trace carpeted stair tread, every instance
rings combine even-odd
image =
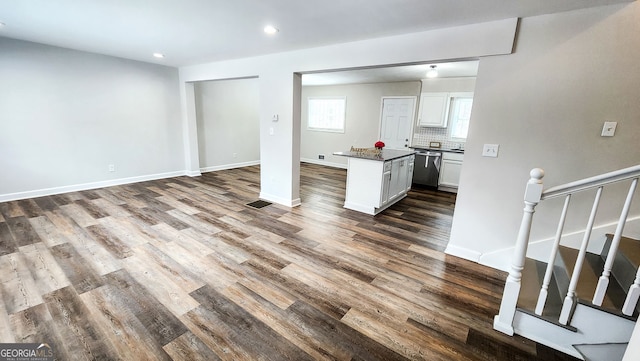
[[[640,241],[639,241],[624,237],[621,240],[612,271],[621,287],[628,290],[635,280],[637,270],[640,263]]]
[[[535,311],[538,298],[546,269],[546,263],[528,258],[525,261],[525,267],[523,271],[522,284],[517,306],[532,313]],[[562,306],[562,298],[560,297],[554,276],[553,275],[548,290],[548,295],[543,314],[543,318],[547,318],[553,322],[557,322]]]
[[[625,237],[622,237],[619,248],[619,253],[623,254],[630,262],[636,270],[640,265],[640,241]]]
[[[540,277],[538,269],[540,265],[544,265],[544,263],[530,258],[526,258],[524,268],[522,275],[521,287],[517,306],[524,309],[532,311],[536,309],[535,308],[542,283],[543,277]]]
[[[602,269],[595,270],[593,269],[594,263],[589,261],[592,255],[588,253],[580,273],[579,280],[576,290],[576,294],[578,298],[591,301],[593,297]],[[571,276],[575,265],[579,250],[574,249],[561,246],[559,250],[560,254],[567,265],[569,278]],[[606,296],[601,307],[615,309],[615,304]]]
[[[588,252],[582,267],[576,292],[577,297],[582,304],[590,305],[614,314],[621,314],[621,309],[626,296],[626,291],[634,279],[640,260],[640,241],[623,237],[618,251],[605,297],[602,306],[595,306],[591,304],[599,278],[602,273],[606,259],[606,255],[602,256]],[[560,246],[554,265],[554,272],[548,290],[548,295],[542,318],[557,320],[561,310],[563,300],[567,293],[571,275],[576,262],[579,250]],[[522,278],[522,284],[518,303],[518,307],[531,313],[535,310],[536,305],[546,269],[546,263],[527,258],[525,262]],[[610,235],[604,250],[608,250],[612,237]],[[623,274],[627,278],[622,281],[617,279],[616,276]]]

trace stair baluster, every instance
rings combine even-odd
[[[575,263],[570,282],[568,291],[563,303],[559,321],[562,325],[567,325],[574,310],[576,291],[580,274],[586,255],[586,253],[593,227],[603,187],[601,185],[597,190],[592,209],[581,245],[578,256]]]
[[[624,303],[622,310],[623,314],[630,316],[632,315],[640,297],[640,267],[636,273],[636,277],[633,284],[630,288]]]
[[[630,206],[640,178],[640,164],[634,166],[559,185],[542,191],[542,179],[545,171],[536,168],[531,171],[524,198],[525,207],[515,246],[514,255],[504,291],[499,313],[494,319],[494,329],[509,335],[518,334],[577,357],[585,357],[575,350],[578,346],[585,345],[591,346],[596,339],[602,339],[607,344],[613,343],[620,344],[626,343],[633,327],[633,320],[596,309],[603,303],[600,293],[609,293],[608,288],[613,288],[614,282],[609,282],[611,277],[617,276],[617,269],[629,263],[632,267],[637,267],[638,261],[627,259],[621,260],[622,266],[614,261],[619,249],[624,248],[625,256],[631,250],[622,235],[624,226],[629,220]],[[590,265],[605,265],[594,295],[594,305],[577,307],[577,292],[580,273],[587,258],[587,249],[594,230],[594,224],[603,189],[606,185],[630,179],[632,183],[613,237],[604,263],[594,258],[588,259]],[[531,229],[531,223],[536,206],[542,201],[565,196],[565,203],[554,240],[553,248],[535,308],[536,317],[526,308],[530,296],[529,289],[523,299],[522,310],[517,310],[518,298],[522,288],[522,273],[526,260],[526,255]],[[597,189],[593,205],[568,285],[566,285],[566,275],[559,275],[556,279],[559,288],[567,287],[568,291],[563,301],[559,319],[559,323],[570,327],[545,327],[556,322],[541,315],[551,302],[553,277],[551,273],[559,270],[554,265],[562,247],[560,243],[571,196],[575,193],[592,190]],[[640,269],[637,269],[622,310],[623,314],[633,317],[640,298]],[[624,361],[635,359],[640,345],[640,323],[636,323],[634,333],[626,349]],[[631,282],[627,274],[623,272],[625,285]],[[621,322],[610,323],[609,316],[616,317]],[[619,294],[622,290],[612,290],[611,295]],[[564,265],[570,268],[571,259]],[[634,215],[632,220],[637,221],[638,217]],[[612,303],[619,304],[616,300],[612,299]],[[590,277],[589,273],[585,273],[586,278]],[[602,225],[608,229],[609,224]]]
[[[621,213],[607,257],[602,274],[599,279],[593,298],[592,303],[601,307],[607,289],[609,284],[609,278],[622,236],[629,212],[631,204],[638,182],[638,178],[635,178],[631,184]],[[632,308],[635,308],[635,302]]]
[[[527,184],[524,197],[525,206],[523,210],[523,216],[519,230],[510,272],[506,281],[503,293],[499,314],[494,317],[494,329],[498,330],[506,334],[511,335],[514,333],[513,324],[516,308],[521,286],[522,272],[524,268],[525,261],[532,223],[533,215],[536,206],[540,201],[543,188],[542,179],[544,176],[544,171],[539,168],[535,168],[530,171],[530,178]]]
[[[543,282],[539,295],[535,310],[535,314],[542,315],[548,294],[548,288],[553,274],[553,270],[561,239],[562,234],[571,197],[569,193],[565,198],[563,209],[560,218],[549,260],[547,265]]]

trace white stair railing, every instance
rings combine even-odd
[[[569,321],[569,319],[574,310],[576,291],[578,284],[579,278],[586,255],[586,253],[594,223],[602,192],[603,187],[601,185],[597,190],[595,198],[581,245],[573,270],[570,283],[567,294],[564,300],[559,320],[561,324],[566,325]]]
[[[540,201],[543,187],[542,180],[544,176],[544,171],[538,167],[530,171],[530,179],[527,184],[524,199],[525,206],[523,210],[524,212],[517,239],[510,272],[506,282],[502,299],[499,313],[494,319],[494,329],[510,335],[514,334],[513,324],[518,298],[521,286],[522,272],[524,267],[533,216],[536,206]]]
[[[575,263],[568,291],[563,304],[559,322],[563,324],[568,324],[575,305],[575,295],[579,279],[580,271],[584,262],[603,188],[612,183],[631,179],[632,183],[622,211],[612,246],[609,250],[604,270],[594,295],[594,304],[601,304],[600,295],[606,291],[613,262],[629,211],[631,203],[640,175],[640,165],[616,171],[550,188],[543,191],[542,179],[544,175],[544,170],[537,168],[530,172],[531,177],[527,184],[524,198],[525,208],[517,239],[510,272],[506,282],[499,313],[494,319],[494,329],[510,335],[513,335],[513,322],[520,290],[520,284],[525,261],[532,221],[535,208],[540,201],[565,196],[565,201],[555,237],[553,247],[536,307],[535,313],[541,316],[547,298],[548,290],[552,275],[553,267],[560,243],[571,195],[586,190],[596,189],[596,194],[577,259]],[[623,311],[633,312],[640,297],[640,269],[635,280],[629,291]]]
[[[621,239],[624,228],[629,212],[632,200],[639,180],[636,177],[632,182],[627,195],[612,241],[609,252],[606,259],[602,275],[599,279],[593,299],[592,303],[596,305],[601,306],[603,302],[605,294],[609,284],[609,278]],[[632,307],[631,311],[627,310],[623,307],[623,313],[630,316],[633,312]]]
[[[559,248],[562,234],[571,197],[571,193],[565,197],[564,204],[554,241],[545,273],[543,282],[536,306],[535,313],[538,315],[542,315],[548,294],[548,288],[550,284],[553,273],[556,258]]]

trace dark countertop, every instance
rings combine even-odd
[[[403,157],[415,154],[415,151],[411,150],[401,150],[387,149],[383,149],[380,155],[376,155],[359,153],[349,151],[341,152],[334,152],[333,155],[372,160],[379,161],[385,161]]]

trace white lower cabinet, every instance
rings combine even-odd
[[[391,161],[386,161],[388,162],[385,162],[385,169],[387,168],[387,164],[386,163],[388,163],[388,168],[390,169],[383,171],[382,186],[381,197],[380,202],[380,206],[382,206],[386,205],[389,201],[390,190],[391,184]]]
[[[452,192],[456,192],[459,185],[460,176],[464,155],[464,154],[443,152],[438,187],[439,189]]]
[[[358,158],[348,158],[347,186],[344,207],[350,209],[374,215],[380,212],[405,197],[411,185],[413,172],[414,154],[386,161],[381,161]]]
[[[409,157],[409,162],[407,171],[408,177],[406,178],[405,191],[406,192],[407,192],[411,189],[413,172],[414,170],[415,156],[413,155]]]

